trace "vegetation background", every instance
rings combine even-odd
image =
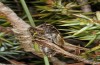
[[[5,5],[9,7],[20,17],[29,24],[34,27],[44,23],[52,24],[54,26],[59,30],[62,36],[65,40],[71,44],[79,46],[90,49],[90,51],[88,51],[84,52],[84,55],[81,51],[80,53],[80,49],[76,50],[74,53],[79,55],[79,56],[81,55],[90,60],[96,61],[100,62],[100,1],[98,0],[0,0],[0,2],[4,3]],[[20,47],[19,42],[16,38],[16,37],[12,31],[11,28],[12,27],[11,24],[8,19],[7,20],[4,14],[0,13],[0,63],[9,64],[9,63],[14,64],[14,63],[18,65],[19,64],[36,65],[44,65],[45,62],[45,65],[49,65],[48,60],[49,59],[44,59],[47,61],[45,61],[41,58],[28,52],[23,51]],[[66,62],[66,65],[68,64],[71,65],[87,65],[85,64],[77,61],[70,58],[65,58],[61,57],[58,59],[60,59],[64,62]],[[52,61],[51,64],[53,64]],[[25,4],[26,2],[26,6]],[[57,65],[56,63],[55,65]],[[77,63],[79,64],[76,64]]]

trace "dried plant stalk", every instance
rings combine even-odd
[[[85,63],[92,64],[100,64],[100,62],[91,61],[76,55],[70,53],[64,50],[56,45],[52,43],[47,40],[45,40],[35,39],[35,41],[43,46],[48,47],[53,50],[66,56],[71,58],[76,59],[79,61],[81,61]]]
[[[25,51],[34,51],[32,45],[33,47],[32,42],[32,37],[29,31],[30,25],[29,26],[26,22],[25,24],[25,21],[24,21],[15,14],[10,8],[5,6],[4,4],[0,2],[0,12],[4,14],[11,23],[11,24],[13,27],[13,29],[12,29],[14,33],[18,39],[21,44],[22,48],[24,48]]]

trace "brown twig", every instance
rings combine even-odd
[[[64,55],[68,57],[69,55],[70,58],[77,59],[79,61],[81,61],[85,63],[92,64],[100,64],[100,62],[91,61],[76,55],[70,53],[66,51],[54,44],[46,40],[35,39],[34,41],[40,44],[45,47],[48,47],[53,50]]]
[[[68,51],[73,50],[79,49],[85,51],[91,50],[83,47],[82,47],[71,44],[67,42],[66,41],[64,46],[63,44],[63,48],[66,50],[70,50]]]
[[[14,33],[18,39],[21,44],[22,48],[24,48],[25,51],[34,51],[32,47],[33,46],[32,43],[32,37],[29,31],[30,25],[29,26],[26,22],[25,24],[25,21],[24,21],[15,14],[10,8],[5,6],[4,4],[0,2],[0,12],[4,14],[11,23],[11,24],[13,27],[13,29],[12,29]]]

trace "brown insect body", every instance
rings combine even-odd
[[[64,43],[64,41],[60,34],[60,32],[52,25],[48,24],[44,23],[46,24],[43,24],[37,27],[43,29],[44,31],[44,37],[46,38],[51,42],[59,46],[62,46]]]
[[[59,46],[60,46],[61,48],[64,43],[64,41],[60,34],[60,32],[52,25],[44,23],[45,24],[42,24],[38,26],[35,28],[31,28],[30,31],[33,36],[33,38],[37,38],[46,40]],[[41,47],[41,48],[44,52],[46,55],[50,56],[55,54],[55,52],[47,47]],[[35,33],[36,33],[36,34],[35,35]]]
[[[37,27],[43,29],[44,33],[43,35],[44,37],[45,38],[49,41],[61,47],[64,43],[64,41],[62,37],[61,38],[60,33],[53,25],[47,24],[46,23],[41,25],[40,25]],[[44,52],[48,55],[52,54],[53,53],[55,52],[54,51],[46,47],[42,49],[44,50]],[[53,55],[54,55],[55,54],[53,54]]]

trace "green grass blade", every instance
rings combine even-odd
[[[44,54],[44,59],[45,65],[50,65],[49,62],[48,57],[45,55]]]
[[[20,0],[21,3],[25,12],[26,13],[30,23],[34,28],[35,26],[35,24],[31,15],[27,6],[25,2],[25,0]],[[34,44],[36,51],[40,49],[39,48],[38,44]]]
[[[100,11],[97,11],[96,14],[98,20],[100,20]]]
[[[36,52],[40,52],[41,51],[39,46],[35,41],[34,46],[34,48]]]
[[[97,35],[94,35],[94,38],[93,38],[87,43],[85,47],[89,46],[97,37]]]
[[[100,44],[97,46],[92,48],[91,51],[95,51],[100,49]]]
[[[85,31],[93,25],[91,24],[89,25],[88,25],[84,27],[80,30],[77,32],[72,35],[75,36]]]
[[[90,50],[85,52],[84,54],[88,54],[89,53],[100,49],[100,43],[98,46],[94,47]]]
[[[0,37],[4,36],[5,33],[2,33],[1,31],[0,36]]]
[[[9,41],[4,38],[0,37],[0,39],[11,44],[13,44],[13,43]]]
[[[31,15],[27,6],[25,2],[25,0],[20,0],[21,3],[25,12],[26,13],[29,20],[29,21],[34,28],[35,26],[35,24]]]

